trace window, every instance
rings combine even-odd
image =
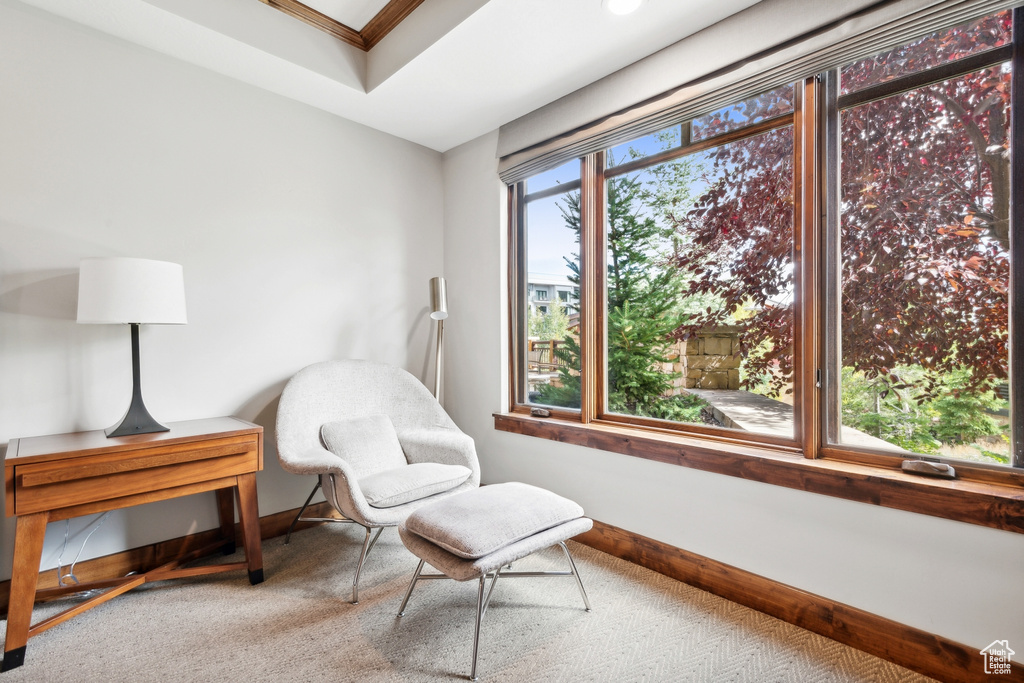
[[[792,87],[787,87],[701,118],[702,145],[684,144],[663,150],[674,158],[661,163],[631,162],[628,148],[620,159],[608,152],[604,197],[605,233],[605,415],[610,419],[632,416],[734,429],[792,438],[792,208],[792,116],[778,117],[776,127],[751,135],[748,124],[792,112]],[[683,127],[683,140],[688,142],[687,130],[697,130],[697,124]]]
[[[1024,464],[1023,406],[1016,407],[1010,377],[1021,377],[1023,351],[1012,344],[1010,320],[1024,320],[1019,229],[1010,198],[1011,121],[1015,108],[1011,51],[1022,38],[1009,11],[976,19],[758,95],[603,149],[510,186],[513,278],[521,286],[564,278],[573,289],[558,289],[547,317],[565,316],[541,333],[531,306],[513,293],[513,410],[543,406],[564,420],[672,432],[787,453],[897,468],[902,461],[921,458],[955,464],[962,477],[1008,482]]]
[[[830,343],[829,442],[836,445],[994,464],[1011,462],[1009,403],[1000,390],[1009,382],[1010,226],[1010,153],[1011,71],[1008,51],[991,49],[1010,43],[1011,15],[1005,12],[958,26],[842,68],[837,75],[842,91],[832,125],[839,173],[833,215],[834,258],[830,266],[838,290],[832,293],[834,312]]]
[[[579,355],[570,352],[576,342],[569,309],[579,307],[578,296],[570,297],[565,306],[559,301],[539,305],[534,302],[549,302],[549,288],[556,285],[578,286],[578,238],[564,227],[564,205],[574,197],[578,197],[580,185],[579,162],[575,161],[534,177],[520,185],[524,192],[518,209],[525,229],[521,231],[519,253],[525,255],[518,281],[525,295],[524,312],[517,334],[520,353],[518,366],[520,374],[517,380],[517,402],[524,404],[542,402],[552,392],[571,395],[574,390],[566,387],[566,376],[570,377],[569,384],[579,383]],[[558,405],[574,407],[573,399],[561,398]]]

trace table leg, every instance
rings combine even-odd
[[[47,512],[17,516],[14,554],[3,662],[0,670],[5,671],[21,666],[24,662],[26,648],[33,610],[43,543],[48,516]]]
[[[251,584],[255,585],[264,581],[262,561],[261,539],[255,473],[250,473],[236,476],[239,514],[248,567],[249,579]]]
[[[233,491],[233,487],[215,490],[222,537],[227,541],[224,547],[223,553],[228,556],[236,551],[235,535],[235,508]]]

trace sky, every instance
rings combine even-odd
[[[568,228],[558,206],[560,202],[564,206],[566,193],[527,203],[527,268],[529,273],[566,276],[570,274],[564,258],[578,252],[573,231]],[[527,194],[580,179],[580,160],[574,159],[563,165],[532,177],[527,182]]]
[[[571,273],[564,260],[579,252],[574,233],[567,226],[559,208],[565,205],[566,193],[527,202],[527,268],[529,273],[567,276]],[[669,128],[637,138],[608,149],[608,159],[613,164],[620,164],[655,154],[681,145],[681,125],[675,124]],[[740,127],[761,119],[761,115],[749,116],[744,111],[745,102],[719,110],[695,119],[690,126],[696,140],[704,136],[708,123],[715,119],[731,122],[730,128]],[[527,179],[527,194],[580,179],[580,160],[574,159],[560,166]],[[691,196],[696,197],[707,188],[707,180],[696,176],[691,184]],[[635,178],[645,179],[649,170],[644,169],[630,175]],[[698,163],[707,153],[697,153],[689,158]]]

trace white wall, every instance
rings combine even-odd
[[[440,154],[19,5],[0,5],[0,449],[15,437],[103,428],[121,418],[131,393],[130,352],[128,327],[76,325],[77,267],[82,257],[120,255],[169,260],[184,265],[189,325],[142,328],[142,384],[148,408],[161,422],[233,414],[266,427],[265,471],[257,477],[262,515],[300,506],[314,480],[285,474],[278,466],[273,438],[276,401],[285,380],[308,363],[334,358],[369,358],[397,363],[423,378],[429,369],[428,279],[441,273],[443,200]],[[115,512],[90,541],[83,559],[217,526],[213,493]],[[54,567],[65,527],[63,521],[49,526],[42,566]],[[0,576],[9,577],[13,541],[12,519],[0,528]],[[74,520],[66,564],[77,552],[91,517]]]
[[[491,414],[507,408],[506,234],[504,190],[496,175],[496,134],[487,135],[446,153],[444,164],[445,198],[445,271],[449,288],[447,408],[457,423],[476,439],[485,483],[517,480],[548,488],[580,502],[592,518],[981,649],[997,638],[1024,645],[1024,586],[1020,580],[1024,559],[1024,536],[1017,534],[803,492],[572,445],[495,431]]]

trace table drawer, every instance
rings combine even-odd
[[[66,460],[19,465],[14,468],[15,515],[20,515],[69,507],[194,484],[257,471],[261,468],[258,437],[254,435],[243,435],[190,443],[165,445],[112,454],[101,454]]]

